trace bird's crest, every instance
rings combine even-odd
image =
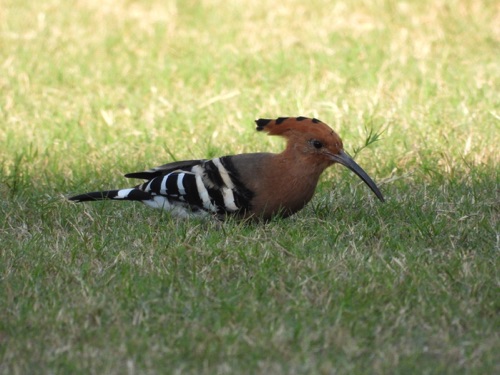
[[[280,117],[276,119],[264,119],[262,118],[255,121],[257,125],[256,131],[264,131],[271,135],[283,135],[287,132],[291,130],[296,130],[300,132],[305,132],[311,130],[319,124],[326,126],[323,122],[315,118],[299,117]]]

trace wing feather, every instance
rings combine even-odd
[[[166,175],[172,172],[181,170],[188,171],[193,167],[201,164],[207,160],[201,159],[199,160],[192,160],[180,161],[169,163],[156,167],[150,169],[145,171],[129,173],[124,176],[127,178],[135,178],[149,180],[159,176]]]

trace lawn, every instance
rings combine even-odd
[[[500,191],[499,187],[500,101],[500,9],[496,1],[397,1],[382,0],[348,1],[126,0],[0,0],[0,374],[500,374]],[[139,171],[174,160],[206,158],[244,152],[281,151],[284,142],[255,132],[254,119],[301,115],[322,119],[341,135],[346,149],[379,185],[387,201],[382,204],[356,176],[338,165],[323,174],[312,203],[292,217],[263,224],[195,219],[183,221],[133,202],[71,203],[66,198],[74,193],[130,186],[123,173]]]

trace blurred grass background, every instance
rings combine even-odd
[[[500,88],[500,7],[496,1],[325,1],[222,1],[0,0],[0,175],[1,211],[0,372],[5,373],[380,373],[494,373],[499,370],[498,301]],[[349,153],[361,148],[371,131],[382,132],[382,139],[359,153],[356,159],[378,183],[389,201],[381,206],[350,172],[334,167],[324,175],[315,200],[295,217],[263,226],[174,220],[135,204],[72,205],[63,200],[69,193],[128,186],[122,174],[185,158],[202,158],[245,152],[281,150],[283,142],[254,133],[254,118],[302,115],[320,118],[339,132]]]

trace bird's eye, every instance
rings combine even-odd
[[[311,143],[316,149],[319,149],[323,147],[323,146],[322,142],[321,142],[317,140],[312,140]]]

